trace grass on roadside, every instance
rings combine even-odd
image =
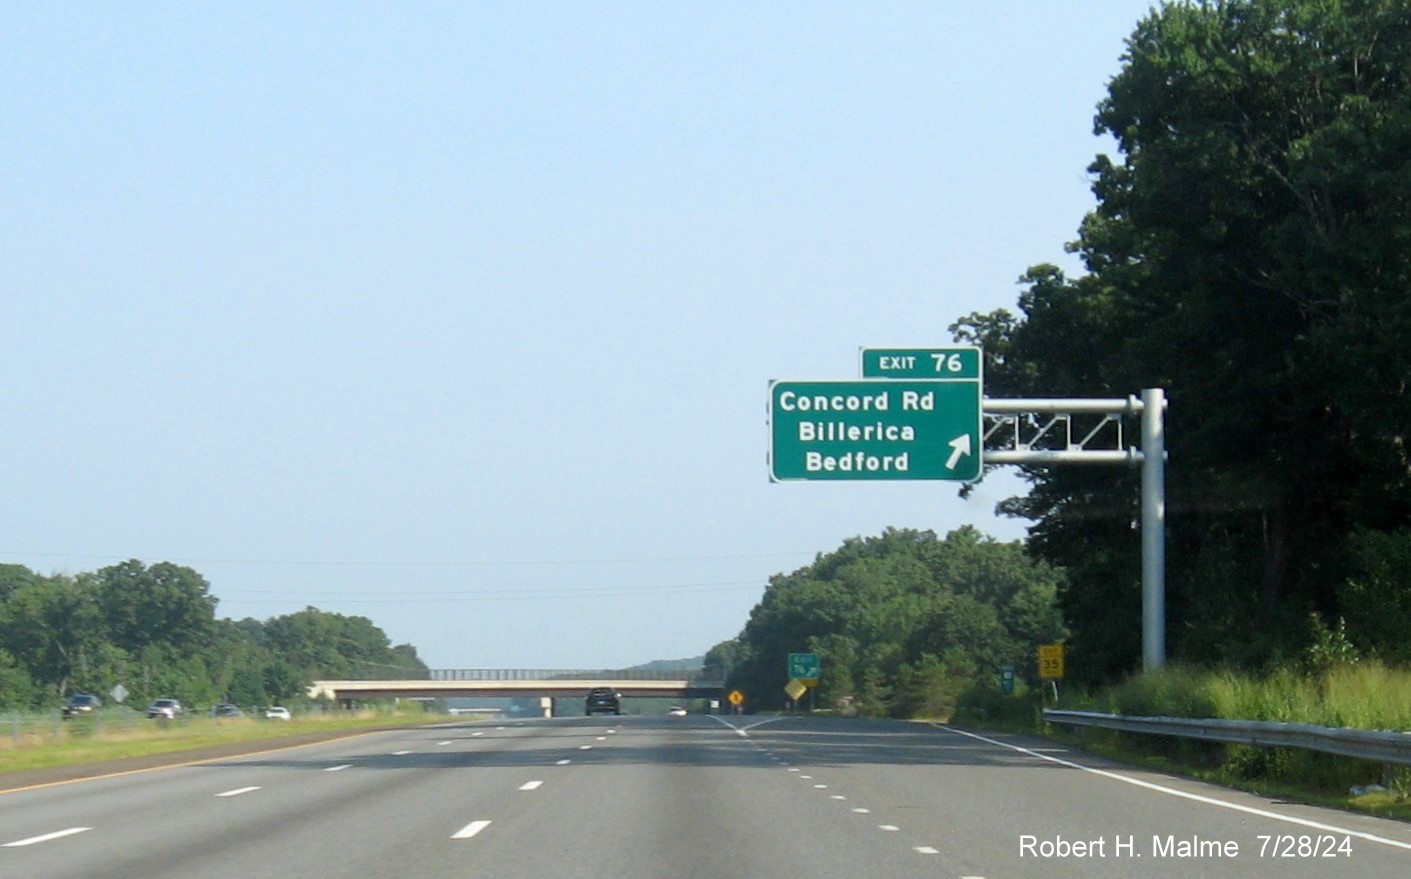
[[[1003,696],[991,687],[978,687],[963,696],[956,722],[1050,736],[1102,756],[1262,794],[1411,821],[1411,767],[1389,769],[1380,764],[1301,749],[1263,748],[1086,728],[1063,728],[1044,724],[1039,713],[1042,700],[1033,693]],[[1368,661],[1335,666],[1318,673],[1283,668],[1266,675],[1173,666],[1156,673],[1136,675],[1118,686],[1094,693],[1066,693],[1059,707],[1135,716],[1205,717],[1298,723],[1372,730],[1411,731],[1411,672]]]
[[[313,733],[355,731],[402,724],[413,725],[436,720],[419,708],[405,711],[373,710],[327,712],[297,716],[292,721],[270,721],[248,718],[189,718],[174,722],[102,723],[86,718],[45,725],[39,736],[6,736],[4,719],[0,717],[0,773],[171,753],[229,744],[277,740]]]

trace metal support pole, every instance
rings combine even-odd
[[[1158,670],[1165,665],[1165,545],[1164,414],[1165,406],[1164,389],[1142,390],[1141,439],[1142,461],[1142,580],[1143,602],[1143,666],[1146,671]]]

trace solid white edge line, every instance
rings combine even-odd
[[[7,843],[0,847],[23,847],[46,842],[89,831],[91,827],[75,827],[64,830]]]
[[[233,797],[261,790],[260,786],[248,786],[231,790],[213,795],[219,798],[224,798]]]
[[[476,836],[492,823],[490,820],[478,820],[470,823],[453,835],[451,839],[469,839]]]
[[[1098,769],[976,734],[935,724],[930,724],[939,729],[1028,755],[1036,758],[1152,791],[1242,813],[1298,825],[1312,829],[1350,836],[1372,842],[1411,851],[1411,844],[1367,833],[1226,801],[1183,791],[1119,774],[1115,772]]]

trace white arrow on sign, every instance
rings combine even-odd
[[[948,444],[953,450],[945,465],[947,469],[954,469],[962,456],[967,456],[971,454],[971,435],[967,433],[950,441]]]

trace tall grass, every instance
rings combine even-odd
[[[1157,672],[1135,676],[1109,692],[1109,700],[1117,714],[1203,717],[1301,723],[1372,730],[1411,730],[1411,670],[1390,668],[1374,661],[1334,666],[1322,672],[1306,672],[1285,668],[1263,675],[1227,670],[1206,670],[1176,665]]]
[[[1262,675],[1224,669],[1207,670],[1180,665],[1135,676],[1095,699],[1111,712],[1128,715],[1215,718],[1296,723],[1370,730],[1411,731],[1411,670],[1389,667],[1371,660],[1312,670],[1281,668]],[[1405,770],[1391,771],[1379,764],[1299,749],[1259,748],[1135,734],[1116,734],[1113,738],[1124,751],[1151,755],[1228,780],[1280,786],[1292,785],[1326,795],[1341,796],[1354,787],[1384,782],[1392,787],[1394,799],[1411,797],[1411,778]],[[1084,707],[1091,707],[1094,700],[1089,696]]]

